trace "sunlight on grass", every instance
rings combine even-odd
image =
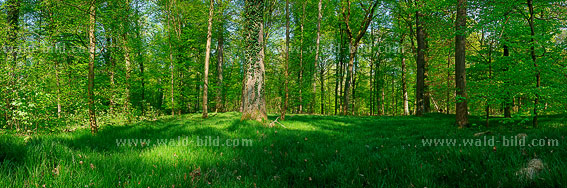
[[[562,159],[567,155],[564,137],[566,132],[563,122],[545,121],[545,129],[529,129],[509,127],[503,129],[497,126],[490,129],[482,128],[458,129],[452,126],[453,118],[443,115],[431,115],[423,118],[409,117],[357,117],[290,115],[287,121],[282,122],[287,128],[279,126],[270,128],[266,125],[252,121],[240,121],[240,113],[212,114],[209,119],[202,119],[199,114],[162,118],[155,121],[146,121],[127,125],[107,126],[94,136],[87,130],[79,130],[75,132],[45,135],[20,136],[0,135],[0,187],[40,187],[44,185],[48,187],[101,187],[114,186],[137,187],[204,187],[251,187],[316,186],[379,187],[383,186],[416,187],[452,187],[479,184],[509,186],[521,184],[526,186],[547,185],[552,187],[566,184],[563,172],[567,165]],[[552,147],[423,147],[422,138],[474,138],[473,133],[490,130],[493,136],[507,136],[524,133],[533,138],[558,138],[561,146]],[[224,139],[250,139],[254,145],[237,147],[223,146],[203,146],[194,142],[186,145],[155,145],[158,139],[177,140],[184,138],[194,141],[206,136]],[[541,173],[538,179],[528,184],[519,180],[515,173],[531,159],[536,157],[544,161],[547,170]],[[152,139],[152,144],[132,146],[117,146],[117,139]]]

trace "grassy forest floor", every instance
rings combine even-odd
[[[97,135],[92,136],[87,128],[71,132],[30,135],[8,132],[0,132],[0,187],[98,187],[421,187],[567,187],[567,144],[564,137],[567,133],[567,116],[549,116],[541,118],[541,127],[536,129],[511,124],[505,125],[499,123],[499,119],[493,120],[491,128],[477,127],[459,129],[453,126],[454,115],[431,114],[424,117],[348,117],[336,116],[292,115],[284,122],[285,128],[279,125],[273,127],[250,121],[240,121],[240,113],[213,114],[209,119],[203,119],[198,115],[184,115],[124,125],[103,126]],[[526,134],[528,140],[556,139],[559,146],[532,147],[526,146],[505,147],[498,143],[493,146],[424,146],[423,139],[427,138],[482,139],[486,136],[502,140],[501,136],[514,136]],[[535,170],[530,178],[520,172],[535,157],[543,162],[543,168]],[[220,139],[220,146],[199,146],[198,140],[207,140],[207,136]],[[234,142],[242,139],[252,139],[252,146],[228,147],[221,144]],[[151,139],[142,143],[119,146],[123,139]],[[473,117],[473,123],[484,124],[480,117]],[[166,144],[158,144],[160,139],[171,140]],[[481,136],[475,134],[480,132],[487,133]]]

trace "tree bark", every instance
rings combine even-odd
[[[223,76],[224,54],[224,9],[222,6],[222,1],[223,0],[219,1],[219,6],[221,9],[219,23],[220,23],[219,28],[218,34],[217,55],[217,67],[218,81],[217,85],[218,85],[216,101],[216,111],[224,112],[224,98],[223,89],[224,85],[223,80]]]
[[[406,67],[405,55],[403,47],[405,36],[406,35],[402,35],[400,42],[401,50],[401,62],[402,82],[402,86],[403,104],[403,108],[404,110],[403,115],[405,116],[409,115],[409,103],[407,90]]]
[[[174,60],[172,44],[172,34],[171,36],[173,24],[172,22],[173,16],[173,6],[175,3],[175,1],[170,1],[170,3],[168,7],[168,28],[169,26],[168,33],[168,43],[169,47],[170,75],[170,91],[171,99],[170,97],[171,103],[171,115],[175,117],[175,111],[174,90],[174,64]]]
[[[462,128],[469,125],[468,114],[467,97],[468,99],[466,88],[466,26],[467,28],[466,19],[467,14],[466,5],[466,0],[458,0],[457,5],[456,35],[455,40],[455,62],[456,94],[457,98],[456,109],[456,122],[458,126]]]
[[[506,92],[506,95],[504,103],[504,117],[506,118],[510,118],[513,116],[511,116],[512,100],[509,92]],[[507,62],[509,55],[509,47],[505,44],[504,43],[503,50],[503,55]],[[508,71],[508,68],[506,67],[505,71]],[[505,65],[508,66],[508,64]]]
[[[534,101],[534,107],[533,111],[534,115],[533,120],[533,127],[538,127],[538,110],[539,100],[540,98],[539,91],[541,84],[541,79],[540,72],[538,69],[537,58],[535,50],[535,34],[534,17],[535,17],[534,13],[533,0],[527,0],[527,2],[529,10],[530,18],[529,16],[530,36],[531,36],[530,43],[530,55],[532,60],[534,64],[534,67],[536,71],[536,89],[537,89]]]
[[[285,75],[284,84],[284,93],[285,91],[283,104],[282,106],[280,119],[285,120],[285,115],[287,111],[288,106],[289,94],[289,87],[288,89],[289,80],[288,82],[289,76],[289,49],[290,33],[290,29],[289,24],[290,26],[289,0],[286,0],[286,29],[285,54],[284,77]]]
[[[345,91],[343,102],[343,107],[342,114],[347,116],[349,109],[349,99],[351,94],[350,89],[350,85],[353,80],[354,63],[354,59],[356,56],[360,41],[365,34],[367,29],[372,21],[375,9],[379,1],[374,1],[370,9],[365,9],[365,14],[363,19],[360,25],[358,32],[354,34],[350,24],[351,8],[351,4],[350,0],[347,0],[347,6],[344,8],[342,8],[342,12],[346,28],[346,32],[349,40],[349,61],[348,65],[344,91]]]
[[[311,113],[314,113],[314,108],[316,97],[316,81],[317,67],[319,66],[320,42],[321,34],[320,29],[321,31],[322,10],[322,0],[319,0],[318,5],[318,10],[317,29],[316,48],[314,64],[313,71],[313,99],[311,103]],[[320,69],[321,89],[321,114],[324,114],[324,81],[323,79],[324,69],[321,65]]]
[[[208,22],[208,29],[206,47],[205,61],[204,74],[203,96],[203,118],[207,118],[208,116],[208,82],[209,66],[210,58],[211,44],[212,28],[212,24],[214,9],[214,0],[210,0],[210,4]]]
[[[426,112],[426,93],[425,86],[426,58],[425,59],[426,53],[426,38],[424,28],[424,21],[422,20],[422,16],[420,11],[416,11],[416,30],[417,48],[416,65],[417,63],[416,94],[416,116],[421,116]]]
[[[303,113],[303,75],[304,71],[303,58],[303,52],[304,30],[305,14],[306,2],[304,2],[303,5],[302,17],[300,27],[301,32],[300,43],[300,60],[299,83],[299,112],[300,114]]]
[[[89,37],[89,52],[90,56],[89,61],[88,84],[89,111],[89,116],[91,131],[94,134],[98,132],[98,128],[94,103],[94,79],[95,75],[94,70],[94,65],[96,53],[96,39],[95,35],[96,13],[96,9],[95,5],[97,0],[93,0],[89,8],[89,29],[88,33]]]
[[[264,65],[264,56],[263,39],[264,35],[263,30],[263,10],[264,0],[245,0],[245,33],[246,53],[245,51],[246,60],[245,91],[243,97],[244,102],[242,120],[251,119],[251,120],[262,121],[267,120],[264,83],[265,70]]]

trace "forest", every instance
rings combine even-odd
[[[567,16],[567,1],[560,0],[31,0],[0,0],[0,187],[110,187],[253,187],[511,187],[566,187],[565,173],[567,151],[563,135],[567,134]],[[438,147],[427,145],[429,139],[481,139],[486,137],[500,139],[501,143],[467,147],[456,145]],[[251,147],[202,147],[200,140],[217,136],[228,141],[238,139],[254,141]],[[160,139],[181,141],[185,136],[199,146],[177,147],[156,144]],[[523,139],[530,145],[501,146],[508,137]]]

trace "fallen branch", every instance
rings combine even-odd
[[[281,126],[285,128],[288,128],[282,124],[283,123],[278,122],[279,117],[277,117],[276,120],[274,120],[271,124],[270,122],[269,126],[272,127],[276,124],[274,123],[277,123]]]

